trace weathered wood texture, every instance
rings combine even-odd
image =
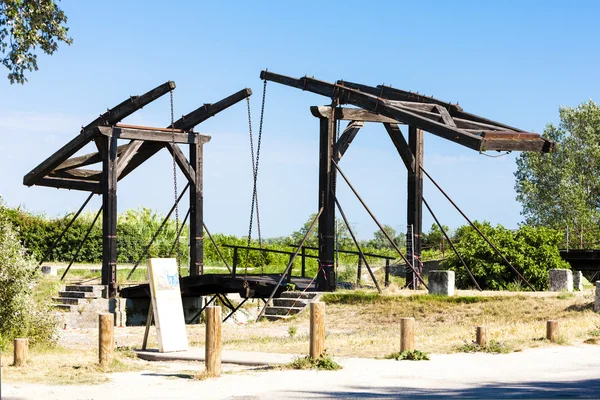
[[[37,186],[51,187],[59,189],[64,189],[86,191],[96,193],[101,193],[101,187],[100,183],[94,182],[78,179],[73,179],[53,177],[45,177],[47,178],[42,178],[36,182]]]
[[[17,367],[21,367],[26,365],[28,360],[29,338],[15,338],[14,341],[14,355],[13,366]]]
[[[310,302],[310,347],[309,354],[311,358],[316,359],[322,356],[325,350],[325,302]]]
[[[423,154],[424,138],[423,131],[412,126],[409,126],[409,145],[410,151],[414,158],[413,169],[408,169],[407,190],[408,195],[407,208],[407,227],[412,227],[413,238],[412,249],[407,249],[407,253],[410,257],[408,250],[412,250],[414,254],[414,260],[408,259],[413,265],[415,270],[420,271],[421,242],[422,232],[422,208],[423,186],[423,174],[420,167],[423,165]],[[411,288],[417,289],[419,285],[419,280],[412,271],[406,278]],[[410,243],[407,242],[407,248]]]
[[[222,333],[221,318],[221,306],[210,306],[205,308],[206,324],[205,356],[206,373],[211,376],[221,376]]]
[[[192,144],[196,143],[197,135],[193,133],[171,133],[162,131],[147,129],[137,129],[114,127],[106,127],[98,126],[97,128],[100,133],[105,136],[115,137],[120,139],[141,140],[151,142]]]
[[[487,337],[488,328],[485,326],[480,326],[476,327],[476,343],[482,348],[486,348],[488,345],[488,335]]]
[[[551,342],[555,342],[558,340],[559,334],[559,324],[557,320],[548,320],[546,324],[546,339],[550,341]]]
[[[359,131],[364,125],[364,121],[351,121],[340,136],[334,147],[334,154],[337,160],[340,160],[347,150]]]
[[[352,108],[336,107],[334,111],[334,118],[338,120],[357,121],[368,122],[399,123],[396,120],[358,108]],[[331,117],[331,106],[311,106],[310,109],[313,115],[318,118],[327,118]]]
[[[411,317],[407,317],[405,318],[401,318],[401,331],[400,350],[401,352],[406,351],[414,351],[415,347],[414,330],[415,319]]]
[[[102,195],[103,212],[102,215],[103,252],[102,263],[102,273],[101,284],[108,286],[107,295],[110,299],[116,296],[117,288],[116,273],[117,251],[116,247],[117,243],[117,177],[116,158],[117,138],[105,136],[103,146],[106,152],[103,158]]]
[[[99,316],[99,363],[102,368],[107,368],[113,362],[114,356],[114,314],[110,313],[101,313]]]
[[[204,223],[203,216],[203,144],[200,142],[194,145],[191,145],[189,150],[191,166],[194,178],[190,189],[190,222],[189,226],[190,260],[190,264],[189,269],[190,275],[201,275],[204,273],[203,256],[203,227]]]

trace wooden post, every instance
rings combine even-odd
[[[325,302],[311,302],[310,305],[310,358],[317,359],[323,355],[324,351],[325,329],[324,319],[325,313]]]
[[[406,351],[414,351],[415,347],[414,332],[414,327],[415,319],[411,317],[407,317],[405,318],[401,318],[401,343],[400,350],[401,352]]]
[[[424,135],[423,131],[413,126],[409,126],[408,133],[409,143],[409,147],[414,157],[414,165],[408,171],[408,191],[407,214],[407,226],[413,226],[414,244],[412,250],[414,254],[414,260],[420,259],[421,251],[422,219],[423,174],[420,168],[423,164],[423,149]],[[410,288],[416,289],[420,286],[418,278],[415,277],[413,271],[407,275],[407,283],[412,281]],[[418,269],[416,261],[413,268]],[[413,263],[413,258],[409,257],[409,261]]]
[[[332,159],[334,156],[335,134],[335,120],[333,116],[326,118],[320,118],[319,155],[319,170],[318,209],[324,208],[318,220],[318,252],[320,267],[316,282],[316,285],[319,291],[335,291],[336,287],[336,280],[334,264],[335,253],[335,182],[337,169],[333,166]]]
[[[221,327],[221,306],[210,306],[205,308],[206,324],[205,356],[206,373],[211,376],[221,376],[221,354],[222,350]]]
[[[546,326],[546,337],[550,342],[554,342],[558,339],[559,331],[558,321],[556,320],[548,320]]]
[[[233,258],[232,272],[232,276],[235,277],[237,273],[238,257],[238,247],[234,247]]]
[[[101,313],[99,316],[99,363],[102,368],[106,368],[113,362],[114,344],[114,314],[110,313]]]
[[[390,278],[390,260],[388,259],[386,259],[385,270],[385,287],[388,287],[390,283],[389,276]]]
[[[28,358],[28,350],[29,340],[26,338],[15,338],[14,341],[14,360],[13,365],[16,367],[20,367],[24,366],[27,362]]]
[[[302,277],[306,277],[306,250],[304,246],[302,248],[301,271],[301,275]]]
[[[361,282],[362,264],[362,259],[360,255],[358,257],[357,277],[357,286],[360,286]]]
[[[487,331],[487,327],[485,326],[478,326],[480,327],[476,327],[476,342],[481,348],[485,348],[488,346]]]
[[[102,169],[102,199],[103,209],[102,218],[103,222],[102,226],[103,242],[102,273],[102,278],[101,283],[107,287],[106,296],[113,299],[117,293],[116,269],[117,255],[117,242],[116,238],[117,230],[117,165],[116,161],[117,155],[117,137],[111,137],[103,136],[103,149],[104,149]]]
[[[190,275],[203,275],[203,173],[203,143],[201,139],[195,144],[190,144],[189,150],[190,162],[194,171],[195,179],[195,183],[190,181],[190,240],[190,265],[189,269]]]

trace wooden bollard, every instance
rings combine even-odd
[[[222,335],[221,308],[220,306],[210,306],[205,308],[206,324],[205,357],[206,373],[211,376],[220,376],[221,372]]]
[[[114,355],[114,315],[111,313],[101,313],[99,316],[99,363],[101,367],[106,368],[112,363]]]
[[[325,311],[325,302],[310,302],[310,350],[309,354],[311,358],[316,359],[320,358],[323,354],[325,350],[324,344],[325,342],[325,325],[324,321]]]
[[[554,342],[558,339],[559,331],[558,321],[556,320],[548,320],[546,324],[546,337],[550,342]]]
[[[414,332],[414,327],[415,319],[412,317],[408,317],[404,318],[401,318],[401,337],[400,350],[401,352],[406,351],[414,351],[415,347]]]
[[[25,365],[28,359],[28,348],[29,340],[26,338],[15,338],[14,341],[14,360],[13,365],[16,367],[20,367]]]
[[[486,348],[488,345],[487,331],[487,327],[485,326],[478,326],[480,327],[476,327],[476,342],[478,346],[482,348]]]

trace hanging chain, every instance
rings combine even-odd
[[[253,177],[253,191],[250,218],[247,242],[247,247],[250,247],[253,222],[254,210],[256,209],[257,226],[259,246],[262,249],[262,242],[259,207],[258,203],[257,186],[258,169],[262,139],[262,131],[264,116],[265,103],[267,80],[264,81],[259,129],[256,154],[255,158],[254,148],[250,101],[250,97],[246,97],[247,103],[249,134],[251,154]],[[249,249],[246,249],[245,275],[247,275],[247,271],[249,259]],[[261,263],[261,273],[264,273],[264,262]],[[264,261],[263,256],[262,251],[260,253],[262,261]]]
[[[172,163],[173,169],[173,178],[174,196],[175,206],[176,228],[175,232],[176,236],[177,257],[176,261],[179,273],[181,258],[181,251],[179,237],[179,218],[178,195],[177,172],[177,168],[175,156],[173,151]],[[171,121],[172,145],[176,147],[175,138],[174,115],[174,107],[173,92],[171,89],[170,94],[170,111]]]

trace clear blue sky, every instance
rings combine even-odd
[[[82,192],[22,186],[22,176],[78,133],[80,127],[130,95],[140,94],[168,80],[176,81],[175,110],[177,117],[207,102],[214,102],[242,88],[253,88],[252,109],[257,132],[262,86],[259,76],[261,68],[296,77],[307,75],[330,81],[345,79],[372,85],[383,83],[456,102],[470,112],[539,133],[548,122],[557,122],[559,105],[574,106],[600,94],[599,2],[534,1],[376,2],[352,1],[209,2],[119,1],[85,2],[70,0],[59,3],[67,14],[73,46],[62,46],[54,56],[39,56],[40,71],[28,74],[29,82],[20,87],[0,78],[0,194],[6,203],[53,216],[76,210],[87,195]],[[261,156],[259,191],[264,236],[283,236],[299,228],[317,207],[318,121],[309,113],[309,106],[327,104],[328,98],[271,83],[267,87],[263,152]],[[426,133],[424,165],[472,219],[488,220],[514,229],[522,220],[514,189],[515,153],[502,158],[489,158]],[[199,131],[214,138],[205,147],[205,219],[211,231],[242,235],[247,232],[251,194],[251,174],[246,105],[242,102],[198,127]],[[381,221],[403,230],[406,218],[406,171],[382,126],[372,125],[361,131],[340,164]],[[166,151],[119,183],[119,211],[145,205],[165,213],[172,202],[171,160]],[[376,228],[342,182],[338,183],[340,200],[361,238],[370,237]],[[169,104],[167,95],[125,121],[162,127],[169,124]],[[424,194],[444,224],[455,228],[465,222],[428,182]],[[425,229],[433,222],[425,210]],[[90,209],[98,208],[101,200],[95,199]]]

